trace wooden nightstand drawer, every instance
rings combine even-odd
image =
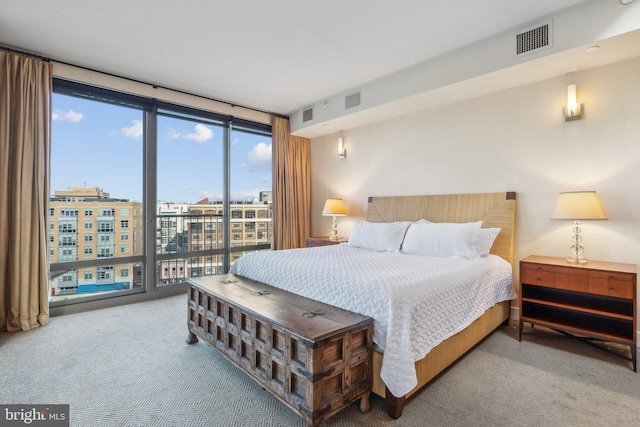
[[[597,294],[630,299],[633,299],[633,282],[629,281],[616,280],[612,280],[605,278],[589,277],[589,292]]]
[[[548,265],[527,263],[523,262],[521,265],[521,281],[524,283],[573,291],[590,293],[609,296],[632,299],[634,287],[633,284],[633,275],[625,273],[607,271],[589,270],[583,270],[572,267],[567,267]]]
[[[521,280],[523,283],[573,291],[584,292],[589,292],[589,275],[572,275],[553,272],[553,269],[541,269],[539,270],[521,270]]]

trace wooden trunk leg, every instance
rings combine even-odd
[[[370,398],[370,394],[368,391],[366,394],[361,397],[360,402],[359,409],[361,413],[367,413],[371,411],[370,401],[369,396]]]
[[[387,411],[390,417],[397,419],[401,417],[406,401],[406,396],[400,397],[396,397],[390,392],[388,388],[386,388],[386,399]]]
[[[194,333],[190,331],[186,340],[187,344],[194,344],[198,342],[198,338],[197,337]]]

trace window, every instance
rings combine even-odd
[[[76,223],[70,222],[59,223],[59,233],[76,233],[77,231],[77,227]]]
[[[49,254],[50,256],[54,256],[55,254],[55,249],[51,247],[49,249]]]
[[[54,243],[55,241],[55,235],[51,234],[47,235],[49,236],[49,242]]]
[[[271,187],[271,126],[217,113],[55,78],[52,100],[51,203],[49,214],[52,245],[60,244],[59,259],[51,259],[54,272],[57,263],[73,264],[77,286],[78,272],[95,271],[98,284],[113,283],[115,270],[123,277],[133,277],[130,290],[154,292],[156,284],[163,285],[163,265],[173,266],[166,273],[173,283],[181,283],[187,277],[222,273],[229,270],[234,242],[223,242],[223,236],[230,236],[231,218],[238,222],[233,234],[243,245],[244,217],[254,220],[257,216],[270,223],[270,214],[260,212],[257,205],[266,206]],[[144,206],[142,194],[158,194],[154,206]],[[254,246],[254,250],[269,249],[268,239]],[[62,304],[69,295],[68,291],[64,298],[53,297],[52,302]],[[190,174],[176,174],[185,165],[189,165]],[[145,159],[144,153],[156,153],[156,159]],[[156,259],[157,266],[145,265],[147,259]],[[96,187],[74,187],[84,181]],[[79,233],[86,244],[78,250]],[[155,167],[144,167],[147,160],[155,162]],[[145,224],[155,224],[156,229],[145,229]],[[247,226],[249,230],[257,228],[256,223]],[[57,286],[61,280],[53,279],[53,286]],[[271,235],[269,227],[264,234]]]
[[[93,274],[92,271],[86,271],[85,269],[84,275],[84,279],[87,280],[91,279],[93,278]]]
[[[98,231],[101,232],[113,232],[114,230],[114,222],[112,221],[107,220],[107,221],[102,220],[102,221],[99,220],[97,224],[98,226]]]
[[[97,253],[98,258],[109,258],[113,257],[113,253],[111,248],[107,248],[101,247],[102,248],[98,248],[98,255]]]
[[[75,246],[76,244],[76,236],[61,235],[59,238],[59,245],[62,246]]]

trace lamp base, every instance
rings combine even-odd
[[[588,263],[588,259],[583,257],[573,258],[575,257],[568,257],[566,261],[572,264],[584,264]]]
[[[337,220],[335,215],[334,214],[332,222],[332,226],[329,238],[332,241],[338,240],[337,227]]]

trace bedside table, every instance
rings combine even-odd
[[[594,341],[614,342],[630,346],[631,358],[622,357],[632,362],[634,371],[637,372],[636,326],[637,322],[637,295],[636,288],[637,278],[636,265],[595,261],[590,261],[585,264],[571,264],[564,258],[537,256],[530,256],[520,261],[520,303],[519,340],[522,339],[523,322],[541,325],[587,342]]]
[[[333,245],[341,243],[348,242],[348,238],[340,237],[336,240],[330,240],[329,236],[323,236],[319,237],[310,237],[306,238],[306,248],[310,247],[323,246]]]

